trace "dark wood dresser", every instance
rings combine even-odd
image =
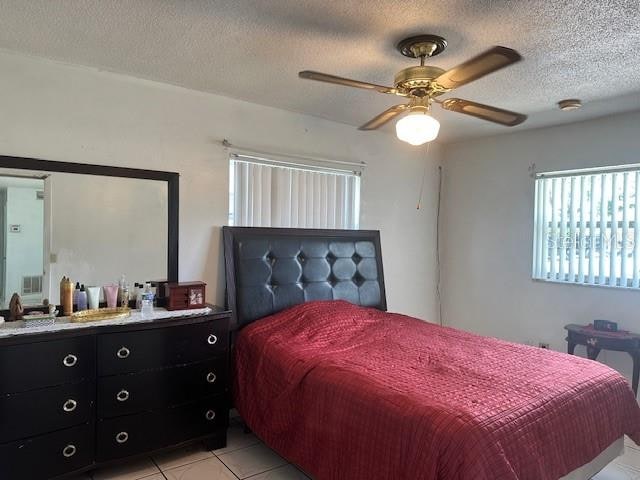
[[[150,321],[67,329],[46,333],[30,333],[0,338],[0,479],[35,480],[62,477],[134,456],[174,447],[192,441],[204,441],[209,449],[225,447],[229,405],[228,398],[229,312],[213,306],[209,313]]]

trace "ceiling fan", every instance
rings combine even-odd
[[[447,71],[437,67],[425,65],[425,60],[441,53],[447,46],[446,39],[436,35],[418,35],[403,40],[396,46],[401,54],[408,57],[420,59],[420,65],[406,68],[395,74],[394,87],[383,86],[313,71],[299,71],[300,78],[371,90],[381,93],[398,95],[407,98],[408,102],[392,106],[360,127],[359,130],[375,130],[401,114],[408,113],[396,123],[397,137],[413,145],[420,145],[433,140],[437,137],[440,125],[438,121],[429,114],[433,102],[438,103],[443,109],[468,115],[510,127],[524,122],[528,116],[522,114],[458,98],[438,98],[452,90],[522,60],[519,53],[506,47],[496,46]]]

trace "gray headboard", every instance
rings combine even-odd
[[[340,299],[356,304],[386,310],[386,302],[379,231],[353,230],[330,230],[244,227],[223,227],[228,307],[233,311],[234,327],[239,328],[258,319],[297,304],[309,301]]]

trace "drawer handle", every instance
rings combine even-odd
[[[205,412],[205,417],[208,421],[212,421],[215,417],[216,416],[215,411],[211,410],[207,410],[206,414]]]
[[[208,344],[213,345],[217,343],[218,339],[216,335],[212,334],[210,334],[207,339]]]
[[[67,458],[71,457],[75,454],[77,450],[76,446],[72,444],[67,444],[64,448],[62,452],[63,456]]]
[[[209,383],[213,383],[215,382],[217,377],[216,377],[215,373],[211,372],[209,372],[206,377],[207,382]]]
[[[64,366],[68,367],[72,367],[76,365],[77,363],[78,358],[74,355],[73,354],[69,354],[64,357],[63,362]]]
[[[75,410],[77,406],[77,402],[73,399],[68,399],[63,405],[63,410],[66,412],[71,412]]]
[[[130,395],[128,391],[124,389],[122,389],[117,393],[116,397],[119,402],[124,402],[128,400]]]
[[[126,347],[123,346],[118,350],[116,354],[118,358],[123,359],[127,358],[130,354],[130,350]]]
[[[117,443],[121,444],[126,443],[129,437],[128,433],[123,431],[118,433],[115,438]]]

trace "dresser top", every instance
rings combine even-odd
[[[7,322],[0,325],[0,338],[19,336],[33,334],[53,333],[65,331],[104,327],[109,326],[117,326],[139,324],[149,324],[159,320],[163,320],[175,318],[180,318],[193,317],[212,314],[219,315],[227,313],[224,309],[214,306],[209,306],[199,309],[180,310],[170,311],[160,308],[155,308],[153,313],[143,316],[140,311],[132,310],[131,315],[128,317],[81,323],[72,323],[69,317],[57,317],[54,324],[39,326],[24,326],[25,321]]]

